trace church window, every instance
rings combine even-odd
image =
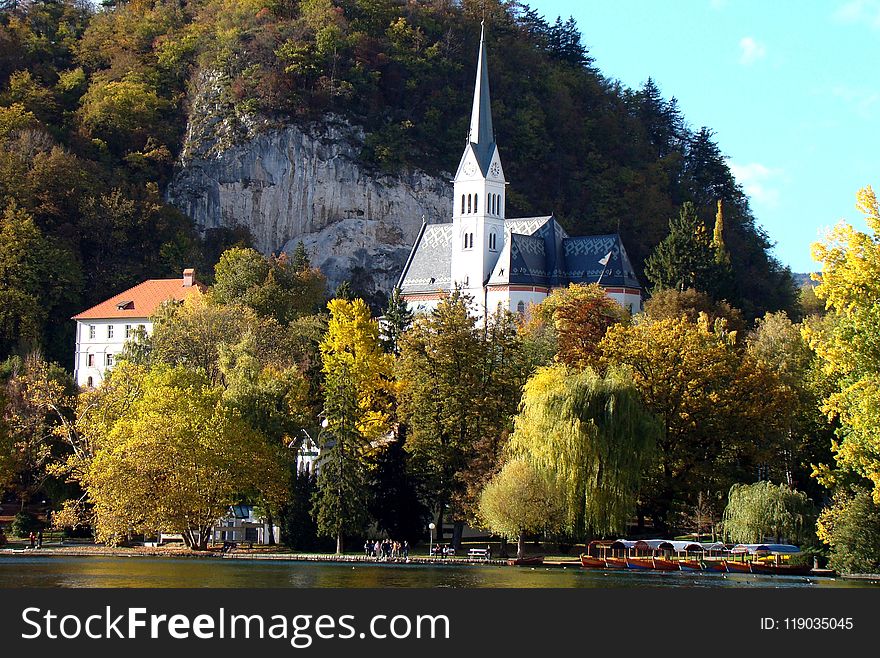
[[[474,196],[474,212],[478,212],[479,205],[478,202],[478,196],[476,193]]]
[[[472,212],[472,195],[469,194],[468,197],[467,212],[470,213]]]
[[[88,328],[88,335],[89,339],[95,339],[96,329],[95,325],[89,325]]]
[[[466,195],[462,194],[461,201],[461,214],[464,214],[465,212],[465,196]]]
[[[90,367],[94,367],[95,363],[94,362],[94,356],[96,356],[92,353],[88,353],[90,354],[87,354],[87,366]]]
[[[522,316],[525,314],[525,305],[523,301],[520,301],[517,305],[517,313]]]
[[[94,387],[93,386],[93,379],[90,375],[87,379],[86,386],[90,388]]]

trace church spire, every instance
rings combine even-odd
[[[493,155],[495,141],[491,113],[486,47],[484,38],[485,32],[484,23],[481,23],[480,51],[478,60],[473,103],[468,141],[474,145],[480,164],[486,166]]]

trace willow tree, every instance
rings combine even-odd
[[[807,495],[784,485],[775,485],[767,481],[762,481],[751,485],[735,484],[730,490],[728,504],[724,512],[723,523],[724,532],[732,541],[747,543],[762,543],[767,536],[773,537],[778,541],[801,541],[815,516],[813,505]]]
[[[517,558],[524,557],[525,535],[529,533],[554,530],[557,525],[560,511],[558,499],[547,477],[530,463],[522,460],[514,460],[508,462],[488,483],[483,490],[479,502],[479,515],[484,524],[492,531],[508,539],[517,540]]]
[[[623,531],[635,508],[642,474],[652,455],[660,429],[658,421],[642,404],[639,393],[626,375],[613,369],[603,378],[591,370],[575,371],[561,364],[540,368],[525,386],[521,410],[515,420],[515,428],[508,446],[510,457],[528,462],[547,478],[559,500],[562,529],[571,534],[607,535]]]

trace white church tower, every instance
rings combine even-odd
[[[484,286],[496,263],[504,242],[505,181],[493,130],[490,101],[486,47],[482,28],[469,136],[454,179],[454,197],[451,266],[452,287],[457,285],[480,304],[484,303]]]

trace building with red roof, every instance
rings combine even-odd
[[[112,367],[126,340],[133,337],[140,329],[149,334],[152,330],[151,318],[165,301],[183,301],[194,294],[201,294],[205,287],[195,281],[195,270],[185,268],[182,278],[147,280],[73,316],[77,324],[74,376],[78,386],[91,387],[100,385],[108,368]]]

